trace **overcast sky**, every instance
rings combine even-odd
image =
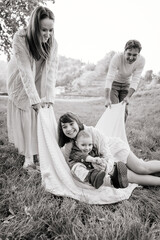
[[[160,71],[160,62],[159,58],[160,54],[160,0],[55,0],[55,4],[51,8],[56,16],[55,29],[55,33],[59,46],[59,54],[68,57],[77,58],[86,62],[96,62],[104,57],[110,50],[119,51],[123,51],[126,42],[131,39],[136,39],[140,41],[142,45],[142,50],[141,54],[146,58],[146,63],[145,70],[149,70],[152,69],[155,73]]]
[[[142,49],[141,54],[145,57],[146,61],[145,70],[149,70],[152,69],[156,74],[160,69],[160,59],[159,61],[160,53],[160,0],[55,0],[55,4],[47,6],[53,10],[56,19],[55,24],[55,34],[59,47],[59,54],[68,57],[79,59],[86,62],[95,63],[100,60],[110,51],[123,51],[126,42],[131,39],[136,39],[140,41],[142,45]]]

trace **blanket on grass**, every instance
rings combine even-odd
[[[42,184],[47,191],[54,194],[54,195],[68,197],[90,204],[110,204],[118,202],[127,199],[131,196],[132,192],[137,186],[137,184],[129,184],[128,188],[122,189],[117,189],[110,187],[102,186],[98,189],[93,188],[92,186],[87,183],[82,183],[74,179],[66,162],[62,152],[58,145],[57,140],[57,123],[55,117],[53,108],[42,108],[38,115],[38,143],[39,151],[40,167],[42,182]],[[125,104],[119,104],[113,105],[111,109],[107,108],[95,127],[104,133],[108,136],[119,137],[127,143],[127,140],[125,130],[124,120]]]

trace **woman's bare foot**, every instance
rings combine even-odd
[[[25,169],[29,167],[33,167],[34,165],[33,156],[29,157],[25,157],[25,161],[23,165],[24,170]]]

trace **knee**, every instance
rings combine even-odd
[[[137,169],[136,173],[144,175],[145,174],[149,174],[150,173],[150,169],[147,163],[148,162],[146,162],[141,159],[140,158],[140,162],[138,166],[137,165]]]
[[[131,183],[137,183],[137,177],[136,176],[138,175],[129,169],[127,169],[127,174],[128,182]]]
[[[79,163],[76,163],[72,166],[71,171],[72,172],[81,171],[85,169],[86,170],[87,170],[86,166],[84,164],[77,162]]]

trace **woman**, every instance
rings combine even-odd
[[[65,146],[65,153],[64,151],[66,161],[68,162],[71,149],[79,131],[86,129],[89,131],[92,136],[94,144],[95,144],[100,152],[102,152],[108,156],[110,154],[110,160],[107,164],[107,168],[111,171],[113,167],[113,161],[122,161],[126,164],[127,168],[127,175],[129,183],[134,183],[139,184],[145,186],[145,185],[150,186],[160,186],[160,177],[149,175],[153,173],[160,172],[160,161],[156,160],[153,160],[146,162],[141,159],[137,158],[134,154],[129,148],[127,144],[118,138],[108,138],[99,132],[96,128],[83,125],[76,115],[72,113],[68,112],[60,117],[58,124],[58,143],[61,148]]]
[[[52,11],[45,7],[39,6],[32,12],[29,23],[26,29],[19,30],[14,36],[13,41],[13,55],[8,65],[8,94],[9,98],[8,105],[8,134],[10,142],[14,143],[15,147],[18,148],[19,153],[25,156],[24,168],[34,164],[32,156],[38,154],[37,133],[37,114],[40,108],[45,106],[52,107],[54,102],[55,86],[57,75],[57,68],[58,64],[57,53],[57,43],[54,37],[54,15]]]

